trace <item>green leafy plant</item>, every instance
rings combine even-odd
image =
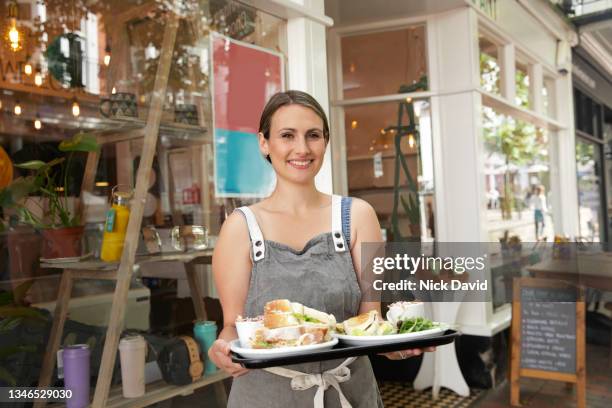
[[[19,285],[12,291],[8,291],[0,293],[0,334],[8,333],[14,330],[23,322],[27,320],[37,322],[44,323],[47,319],[39,310],[29,307],[25,299],[27,294],[34,281],[29,280]],[[15,354],[23,352],[32,352],[36,351],[36,345],[17,345],[11,346],[0,347],[0,362]],[[12,386],[16,385],[15,378],[6,367],[0,365],[0,380],[4,381]]]
[[[68,199],[69,195],[68,186],[68,178],[71,173],[71,165],[74,161],[74,155],[79,152],[92,152],[100,150],[95,136],[79,133],[72,138],[60,143],[59,150],[66,153],[66,157],[58,158],[45,163],[39,160],[34,160],[14,165],[18,168],[30,171],[30,175],[15,179],[9,186],[0,191],[0,207],[7,208],[16,208],[22,222],[29,224],[37,228],[49,228],[72,227],[80,225],[80,220],[78,214],[71,214]],[[24,205],[29,195],[39,195],[48,203],[45,209],[38,203],[43,211],[42,217],[38,217]]]

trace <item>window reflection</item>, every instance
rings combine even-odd
[[[387,233],[387,240],[392,241],[404,238],[414,240],[432,240],[435,236],[434,187],[430,105],[428,100],[411,101],[419,131],[405,135],[400,137],[400,148],[411,177],[415,181],[417,195],[413,194],[410,182],[403,171],[400,171],[397,185],[394,178],[397,152],[395,142],[397,136],[398,112],[398,102],[382,103],[345,107],[345,121],[348,169],[348,179],[349,195],[362,198],[370,203],[376,210],[382,227]],[[394,192],[397,190],[401,197],[398,203],[398,231],[401,237],[393,236],[393,215]],[[408,124],[405,115],[402,124]]]
[[[406,29],[341,37],[342,59],[343,91],[345,99],[398,93],[399,86],[413,84],[426,77],[427,71],[426,62],[425,31],[424,26],[413,26]]]
[[[554,237],[551,206],[549,142],[549,138],[546,131],[526,122],[501,115],[486,106],[483,110],[483,137],[485,156],[485,185],[487,201],[486,224],[490,242],[496,242],[511,235],[516,235],[524,242],[535,242],[539,240],[551,241]]]
[[[496,94],[500,94],[500,67],[498,55],[498,46],[484,37],[479,37],[479,46],[480,54],[479,58],[481,79],[480,84],[485,91]]]

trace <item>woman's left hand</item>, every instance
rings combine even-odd
[[[412,357],[421,355],[424,352],[432,352],[436,350],[435,346],[422,349],[410,349],[380,354],[391,360],[401,360]]]

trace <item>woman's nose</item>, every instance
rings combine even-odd
[[[310,152],[310,148],[308,145],[305,135],[302,135],[297,138],[295,148],[296,152],[305,154]]]

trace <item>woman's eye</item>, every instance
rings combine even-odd
[[[317,139],[321,137],[322,136],[318,133],[313,133],[309,134],[309,137],[312,138]]]
[[[281,134],[281,137],[284,138],[289,138],[293,137],[293,134],[289,133],[288,133]]]

